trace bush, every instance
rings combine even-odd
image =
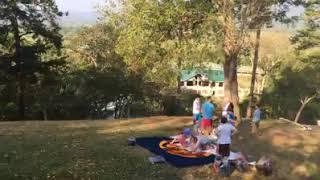
[[[164,95],[163,97],[163,100],[164,114],[167,115],[171,116],[176,115],[192,115],[192,111],[193,103],[194,100],[197,96],[197,94],[192,91],[183,91],[179,94]]]

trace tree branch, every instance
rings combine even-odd
[[[20,38],[23,38],[21,37],[34,33],[30,31],[31,32],[26,32],[19,35]]]

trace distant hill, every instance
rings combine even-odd
[[[69,11],[68,14],[69,12],[68,16],[63,16],[60,20],[61,25],[64,26],[77,26],[88,25],[95,24],[99,15],[98,14],[97,12],[83,12]]]

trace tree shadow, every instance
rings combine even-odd
[[[269,177],[264,177],[254,172],[254,179],[315,179],[320,177],[320,168],[317,166],[320,162],[320,155],[319,157],[320,150],[319,141],[315,142],[310,140],[310,138],[319,137],[320,132],[315,132],[312,134],[308,134],[300,135],[305,132],[297,132],[292,126],[285,123],[277,122],[271,123],[275,126],[266,126],[268,123],[262,123],[262,136],[256,136],[250,135],[250,127],[249,122],[245,122],[240,125],[239,129],[242,133],[234,140],[233,149],[241,149],[241,151],[257,160],[263,156],[267,156],[271,158],[274,166],[274,173]],[[306,151],[305,146],[313,147],[311,151]],[[276,136],[276,132],[283,132],[277,136]],[[290,141],[295,141],[295,143],[290,143]]]

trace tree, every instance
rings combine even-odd
[[[295,49],[297,53],[297,55],[303,62],[307,64],[302,67],[310,69],[309,70],[308,74],[310,74],[309,79],[314,80],[310,82],[312,86],[312,91],[300,98],[301,105],[295,117],[294,122],[298,123],[301,114],[306,105],[314,99],[320,96],[320,91],[319,86],[315,82],[319,81],[319,75],[318,73],[320,69],[319,63],[320,55],[320,0],[310,0],[305,5],[305,27],[301,30],[294,36],[292,37],[291,42],[295,45]],[[301,66],[301,63],[298,65]]]
[[[205,22],[212,23],[211,29],[218,27],[208,20],[208,14],[213,11],[210,7],[211,3],[207,1],[189,1],[179,0],[153,1],[131,0],[124,3],[122,11],[114,16],[116,20],[116,24],[120,24],[120,34],[117,48],[117,52],[124,57],[125,61],[131,70],[136,72],[141,71],[145,73],[145,78],[152,82],[162,83],[164,87],[169,87],[176,86],[178,94],[180,91],[180,74],[182,69],[192,65],[195,61],[202,62],[197,58],[190,58],[201,53],[193,53],[196,51],[201,51],[199,44],[206,43],[205,49],[212,52],[215,47],[213,46],[214,42],[208,42],[201,41],[204,36],[199,41],[199,37],[202,32],[199,27]],[[212,36],[205,36],[211,38]]]
[[[26,81],[27,75],[26,77],[27,68],[32,67],[27,65],[34,63],[39,57],[45,51],[53,44],[56,48],[61,48],[61,36],[59,33],[60,29],[56,21],[57,16],[63,16],[55,4],[54,0],[45,0],[41,1],[27,0],[2,0],[0,3],[0,17],[1,21],[0,28],[5,37],[4,42],[12,41],[9,48],[13,50],[7,53],[11,55],[11,62],[14,62],[14,70],[16,75],[17,87],[17,96],[20,119],[25,117],[25,97]]]
[[[252,72],[250,89],[249,100],[246,114],[246,118],[250,118],[252,114],[252,109],[254,98],[254,94],[256,78],[256,73],[258,64],[259,56],[260,45],[261,29],[265,26],[270,27],[272,22],[272,1],[267,0],[267,1],[261,0],[263,1],[257,1],[255,2],[257,7],[260,11],[261,12],[257,15],[256,22],[250,26],[252,26],[253,27],[250,27],[256,29],[256,33],[254,49],[254,53],[252,67]]]
[[[273,81],[277,73],[281,71],[281,65],[292,64],[291,60],[295,59],[293,51],[289,38],[290,34],[286,32],[262,32],[261,39],[259,54],[259,59],[258,68],[264,72],[261,75],[260,80],[255,83],[260,82],[257,84],[258,102],[263,94],[265,88],[270,84],[269,80]],[[281,39],[281,41],[278,40]]]
[[[146,97],[151,97],[153,95],[153,90],[157,90],[159,88],[143,79],[143,72],[131,72],[124,60],[116,51],[116,47],[119,36],[119,31],[110,22],[100,21],[96,25],[89,27],[83,27],[78,32],[68,35],[65,42],[67,58],[69,64],[70,70],[71,83],[68,85],[74,98],[79,100],[89,111],[87,115],[92,118],[106,118],[107,105],[111,102],[115,103],[115,109],[114,118],[126,118],[129,116],[131,104],[137,101],[141,102]]]
[[[300,59],[307,63],[311,63],[310,64],[314,63],[318,64],[319,63],[320,53],[320,21],[319,23],[320,15],[320,10],[319,6],[320,2],[319,0],[309,0],[305,5],[305,10],[304,17],[305,27],[297,32],[291,39],[291,41],[295,47],[296,53]]]
[[[255,25],[263,25],[262,19],[266,19],[263,12],[261,17],[260,12],[261,9],[269,15],[269,10],[267,9],[273,5],[275,10],[273,13],[276,20],[280,20],[282,21],[287,20],[286,13],[291,5],[296,5],[300,3],[300,1],[285,1],[281,0],[269,1],[263,1],[267,4],[262,3],[260,4],[261,1],[255,0],[244,0],[240,1],[226,0],[223,0],[215,2],[218,6],[218,12],[221,17],[220,21],[222,25],[223,36],[223,48],[225,60],[223,65],[224,69],[224,75],[225,79],[224,86],[224,95],[225,93],[224,102],[233,102],[236,116],[241,117],[240,114],[239,102],[238,89],[237,72],[238,60],[239,55],[244,46],[246,37],[250,31],[250,27],[258,27]],[[265,8],[268,11],[264,11]]]
[[[251,83],[250,88],[249,101],[247,109],[246,118],[250,118],[252,114],[252,109],[254,97],[254,93],[256,78],[256,73],[259,57],[260,41],[261,31],[261,27],[258,27],[257,31],[256,32],[256,39],[254,51],[254,57],[252,67]]]

